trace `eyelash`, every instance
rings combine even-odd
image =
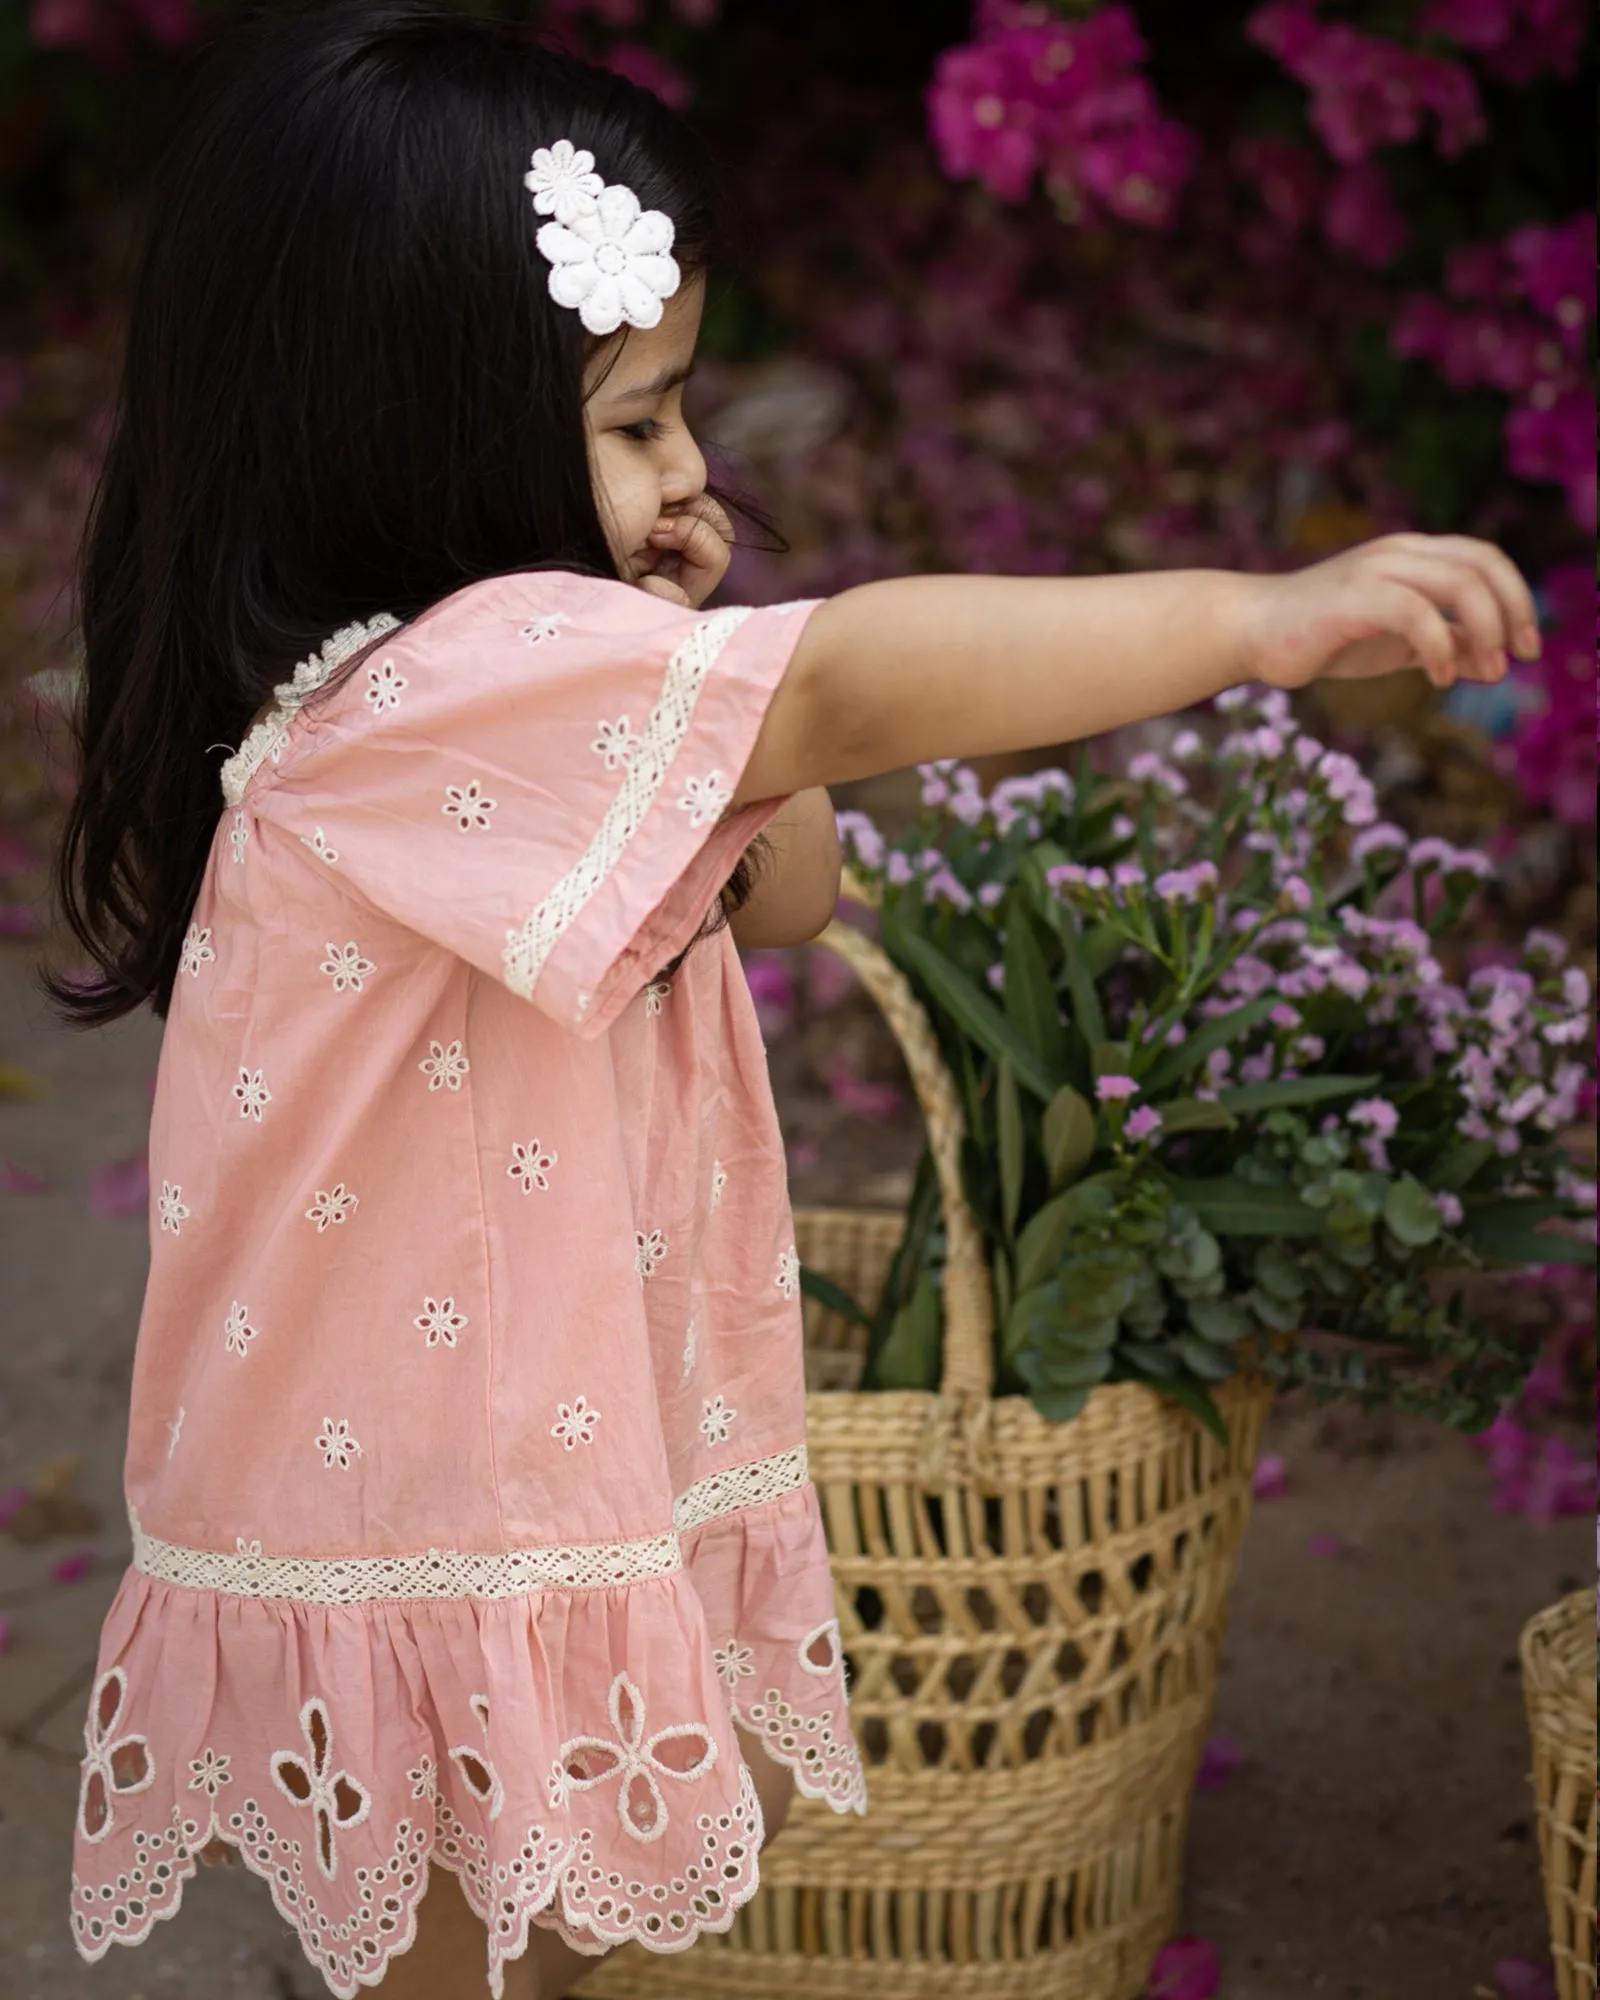
[[[664,427],[658,420],[648,419],[632,425],[621,427],[621,434],[637,442],[644,443],[654,441],[664,434]]]

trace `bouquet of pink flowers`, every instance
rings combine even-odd
[[[1380,822],[1372,786],[1354,761],[1298,730],[1283,694],[1238,689],[1220,699],[1220,741],[1187,727],[1113,779],[1051,770],[1003,781],[985,795],[974,772],[951,762],[923,767],[923,816],[894,844],[863,814],[838,816],[850,866],[878,895],[883,943],[928,1010],[965,1107],[964,1188],[989,1242],[1002,1390],[1027,1391],[1045,1415],[1069,1419],[1101,1381],[1144,1380],[1214,1422],[1208,1387],[1242,1367],[1428,1411],[1462,1428],[1481,1429],[1516,1390],[1531,1359],[1465,1310],[1457,1277],[1487,1268],[1594,1262],[1594,1187],[1576,1174],[1559,1135],[1577,1119],[1593,1067],[1589,984],[1552,933],[1531,933],[1520,966],[1488,966],[1457,984],[1437,956],[1493,870],[1486,856]],[[922,1161],[904,1238],[870,1336],[869,1384],[926,1388],[938,1379],[941,1234],[931,1164]]]

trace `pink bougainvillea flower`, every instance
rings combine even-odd
[[[1399,208],[1387,175],[1376,162],[1366,161],[1346,169],[1332,187],[1322,213],[1322,227],[1330,244],[1376,269],[1389,265],[1407,247],[1411,231]]]
[[[1497,1962],[1494,1973],[1497,1988],[1502,2000],[1556,2000],[1557,1991],[1553,1976],[1548,1969],[1523,1958],[1509,1958]]]
[[[1283,1497],[1288,1490],[1286,1461],[1279,1453],[1265,1453],[1258,1460],[1253,1477],[1253,1492],[1256,1498],[1266,1500]]]
[[[858,988],[858,978],[850,964],[825,948],[808,953],[806,988],[811,1007],[820,1012],[829,1010]]]
[[[1204,1746],[1196,1782],[1199,1791],[1212,1791],[1221,1789],[1229,1782],[1245,1761],[1242,1749],[1230,1739],[1215,1735]]]
[[[1215,1947],[1203,1938],[1189,1936],[1171,1940],[1156,1957],[1145,2000],[1210,2000],[1220,1991],[1221,1977]]]
[[[1326,1559],[1340,1559],[1355,1552],[1337,1536],[1329,1533],[1319,1533],[1310,1538],[1308,1544],[1309,1552],[1315,1556]]]
[[[622,42],[612,46],[602,58],[605,66],[632,83],[652,93],[674,110],[683,111],[692,101],[694,89],[689,77],[649,47],[635,42]]]
[[[0,1165],[0,1194],[32,1195],[50,1192],[49,1184],[42,1178],[29,1170],[7,1162]]]
[[[753,952],[744,958],[744,969],[763,1037],[771,1037],[785,1033],[791,1024],[795,1005],[794,983],[786,960],[782,955]]]
[[[148,1154],[142,1151],[110,1164],[94,1174],[89,1185],[88,1200],[91,1212],[104,1219],[133,1219],[146,1216],[149,1206]]]
[[[98,1560],[97,1551],[88,1547],[78,1549],[58,1558],[52,1563],[49,1573],[50,1580],[56,1584],[68,1585],[81,1581],[96,1568]]]
[[[844,1110],[876,1122],[886,1122],[898,1116],[905,1108],[905,1099],[899,1087],[891,1082],[876,1082],[857,1076],[841,1058],[828,1069],[825,1080],[831,1096]]]

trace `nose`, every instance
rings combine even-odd
[[[686,429],[680,432],[676,448],[669,462],[663,469],[662,484],[662,501],[665,506],[680,506],[698,497],[706,489],[707,469],[703,455],[691,434]]]

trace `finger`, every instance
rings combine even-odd
[[[680,551],[685,562],[706,572],[719,575],[726,569],[729,558],[729,544],[709,521],[697,517],[688,521]]]
[[[1382,577],[1371,579],[1363,596],[1362,612],[1385,630],[1400,635],[1410,646],[1419,665],[1436,687],[1447,690],[1457,679],[1456,641],[1439,608],[1423,593],[1402,582]]]
[[[670,603],[687,608],[693,608],[692,602],[687,593],[676,583],[654,573],[640,577],[637,587],[644,592],[657,596]]]
[[[1380,573],[1421,591],[1434,603],[1451,613],[1457,622],[1474,679],[1497,681],[1508,671],[1506,652],[1512,636],[1506,629],[1504,609],[1482,572],[1472,565],[1427,552],[1396,552],[1380,559]]]
[[[1452,535],[1431,536],[1406,533],[1383,538],[1389,546],[1412,551],[1430,552],[1471,563],[1493,593],[1502,609],[1507,649],[1525,659],[1537,658],[1541,649],[1539,616],[1530,586],[1511,558],[1495,545],[1475,537]]]

